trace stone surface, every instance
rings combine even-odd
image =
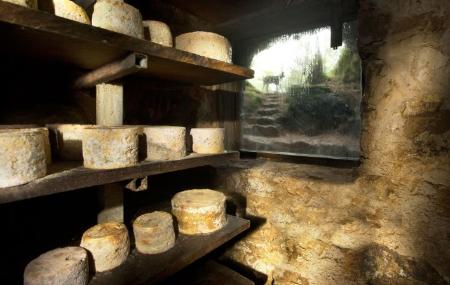
[[[391,284],[447,284],[450,280],[450,162],[449,148],[450,116],[449,108],[450,44],[450,1],[414,1],[362,0],[360,4],[360,45],[365,81],[363,101],[362,165],[357,169],[343,169],[304,165],[260,161],[246,162],[218,170],[218,184],[236,204],[238,214],[245,215],[253,220],[254,230],[228,250],[224,257],[268,276],[268,284]]]
[[[82,146],[84,167],[96,169],[112,169],[132,166],[138,164],[138,146],[139,148],[138,137],[141,128],[135,127],[88,127],[83,130],[82,139]]]
[[[145,39],[158,44],[169,47],[173,47],[173,43],[171,31],[168,25],[162,22],[158,21],[150,20],[146,20],[148,21],[143,21]]]
[[[89,280],[88,254],[82,247],[66,247],[52,250],[41,255],[29,263],[26,267],[24,273],[24,285],[87,285]]]
[[[101,272],[110,270],[122,264],[128,257],[130,250],[130,244],[128,232],[126,227],[124,224],[115,222],[110,222],[108,223],[98,224],[89,229],[83,234],[80,246],[86,249],[92,254],[94,271]]]
[[[24,130],[18,129],[8,130],[0,131],[0,187],[9,187],[24,184],[46,175],[47,169],[46,161],[45,142],[42,130],[38,129],[26,129]]]
[[[156,212],[149,213],[139,216],[133,223],[133,230],[135,238],[137,251],[146,254],[155,254],[167,251],[175,245],[175,235],[172,215],[168,213],[156,211]]]
[[[175,39],[175,47],[178,49],[197,54],[203,56],[223,61],[230,63],[232,62],[232,50],[230,42],[224,37],[220,35],[214,33],[206,32],[200,32],[198,31],[179,35]]]
[[[213,232],[220,229],[226,225],[225,196],[219,192],[207,189],[196,189],[192,190],[189,190],[178,193],[173,197],[171,202],[172,206],[172,212],[177,219],[179,229],[180,233],[189,235],[206,234]]]
[[[147,126],[142,128],[146,138],[146,160],[171,160],[178,159],[182,158],[186,156],[186,127],[162,126]]]
[[[95,3],[92,18],[92,25],[98,27],[124,34],[134,37],[143,39],[144,37],[142,19],[140,11],[128,4],[120,0],[100,0]]]
[[[75,21],[86,24],[90,24],[90,20],[85,10],[80,6],[69,0],[53,0],[54,9],[55,15]]]
[[[193,128],[190,133],[192,137],[192,146],[193,152],[201,154],[209,154],[222,153],[225,151],[224,146],[224,128]]]

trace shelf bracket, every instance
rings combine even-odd
[[[148,190],[148,178],[147,176],[143,178],[136,178],[130,181],[125,187],[125,188],[130,190],[134,192],[139,192]]]
[[[85,74],[80,77],[75,81],[74,86],[76,89],[89,88],[101,83],[106,83],[140,71],[144,69],[148,68],[148,59],[147,55],[138,53],[132,53],[123,59],[107,64],[95,70],[89,72]]]

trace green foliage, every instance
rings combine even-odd
[[[280,119],[280,122],[285,125],[288,129],[303,132],[307,135],[317,135],[329,131],[338,129],[340,125],[347,122],[349,118],[353,116],[353,110],[342,100],[341,96],[335,94],[328,88],[324,86],[312,86],[306,87],[298,85],[292,85],[288,91],[288,109]]]
[[[263,94],[251,84],[247,81],[246,81],[244,93],[244,109],[248,111],[257,109],[261,104],[262,102],[262,98]]]
[[[358,54],[354,52],[347,48],[345,48],[342,52],[340,56],[339,60],[334,71],[335,77],[341,81],[345,83],[359,83],[361,79],[360,70],[360,59]]]

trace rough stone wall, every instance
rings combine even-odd
[[[450,0],[360,0],[360,44],[365,80],[363,104],[362,165],[359,169],[342,169],[260,161],[242,162],[231,167],[218,170],[218,184],[236,205],[238,213],[252,218],[256,227],[225,253],[225,257],[268,276],[268,284],[395,284],[450,284],[450,153]]]

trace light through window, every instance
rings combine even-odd
[[[248,151],[280,153],[284,154],[351,159],[359,159],[361,80],[360,59],[357,50],[357,22],[344,24],[344,44],[337,49],[330,48],[331,28],[323,28],[273,39],[265,48],[254,54],[250,67],[255,70],[255,78],[246,82],[241,111],[241,150]]]

